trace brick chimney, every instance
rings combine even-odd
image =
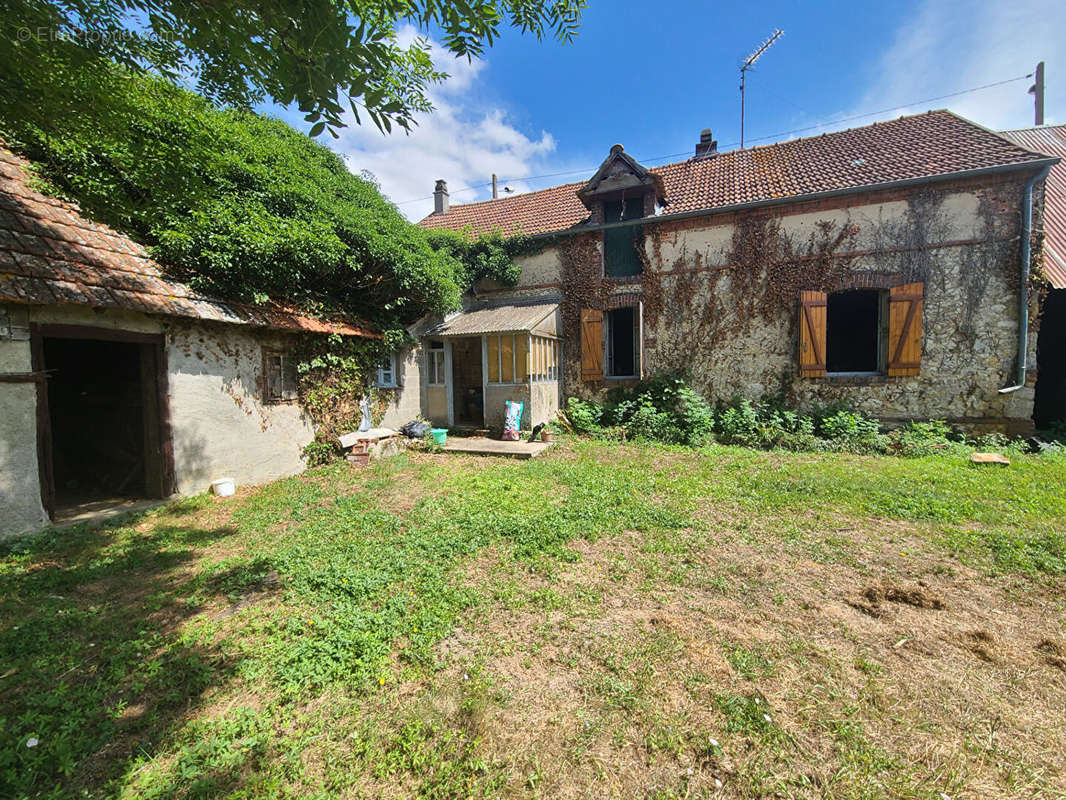
[[[712,133],[710,129],[703,129],[700,135],[700,139],[695,148],[695,158],[710,158],[717,154],[717,142],[712,139]]]
[[[442,179],[437,179],[433,195],[434,199],[434,213],[440,215],[446,214],[450,208],[449,198],[449,194],[446,181]]]

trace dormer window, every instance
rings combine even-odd
[[[604,276],[609,277],[629,277],[642,274],[642,263],[637,249],[640,245],[642,225],[628,225],[623,227],[607,228],[604,232]],[[615,200],[604,200],[603,205],[604,224],[608,224],[639,219],[644,216],[644,196],[636,196]]]

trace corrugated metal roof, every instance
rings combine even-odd
[[[1044,223],[1045,240],[1044,245],[1044,275],[1055,289],[1066,289],[1066,126],[1042,126],[1032,128],[1003,131],[1002,135],[1017,144],[1031,150],[1062,158],[1059,164],[1053,166],[1046,180]]]
[[[521,305],[502,305],[471,310],[461,313],[426,331],[424,336],[451,337],[499,333],[531,331],[548,316],[556,311],[559,307],[557,303],[551,304]]]
[[[343,320],[330,321],[310,317],[279,303],[256,305],[229,303],[199,294],[185,284],[168,278],[143,247],[121,233],[82,217],[77,206],[40,193],[30,187],[26,161],[0,146],[0,302],[42,305],[69,304],[133,310],[145,313],[315,333],[333,333],[352,336],[381,337],[362,325]]]

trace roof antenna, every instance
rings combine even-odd
[[[741,83],[739,88],[741,93],[741,117],[740,140],[740,148],[744,149],[745,109],[745,95],[746,73],[755,63],[784,33],[782,29],[775,29],[768,38],[754,51],[747,57],[740,69],[741,75]]]
[[[1035,126],[1042,126],[1044,123],[1045,72],[1045,63],[1042,61],[1038,63],[1035,72],[1035,80],[1034,84],[1027,92],[1034,95]]]

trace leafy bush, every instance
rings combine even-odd
[[[665,374],[642,381],[630,390],[616,390],[610,393],[604,415],[605,423],[625,429],[627,437],[653,440],[698,447],[712,440],[714,429],[714,410],[704,398],[688,386],[685,375]]]
[[[879,430],[879,423],[856,412],[840,410],[830,416],[819,421],[817,425],[817,433],[827,441],[830,449],[849,452],[862,453],[884,452],[887,445],[885,437],[881,436]]]
[[[589,401],[585,401],[575,397],[569,397],[567,404],[567,415],[576,433],[589,434],[595,433],[601,426],[603,418],[603,407],[596,403]]]
[[[933,420],[926,422],[911,422],[907,427],[891,432],[888,437],[888,452],[909,457],[921,457],[946,452],[960,444],[951,440],[951,429],[945,421]]]

